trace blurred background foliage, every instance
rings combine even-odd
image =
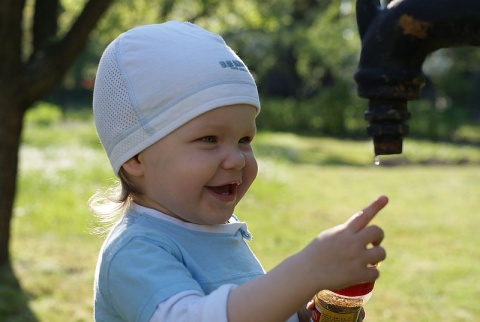
[[[367,102],[357,96],[353,75],[356,69],[360,50],[360,41],[357,31],[355,15],[355,0],[233,0],[229,1],[209,0],[116,0],[93,34],[86,49],[57,88],[48,96],[47,101],[64,109],[90,108],[96,67],[102,52],[109,42],[121,33],[137,25],[162,22],[173,19],[193,22],[205,28],[223,35],[227,42],[244,60],[256,77],[263,103],[263,111],[258,120],[259,129],[292,132],[315,136],[355,137],[360,138],[366,137],[363,115]],[[480,142],[480,134],[473,130],[480,122],[480,51],[476,48],[441,49],[431,55],[423,65],[427,81],[420,101],[410,102],[409,108],[413,116],[410,122],[412,136],[436,140]],[[66,29],[83,5],[84,0],[63,0],[60,15],[61,28]],[[24,14],[31,14],[31,9]]]

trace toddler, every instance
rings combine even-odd
[[[120,189],[116,196],[94,196],[90,201],[92,209],[98,213],[113,205],[107,214],[122,213],[102,246],[97,265],[94,289],[94,313],[96,321],[203,321],[207,322],[238,321],[308,321],[309,315],[306,305],[320,289],[337,289],[361,282],[375,281],[379,272],[372,265],[385,259],[385,250],[380,246],[384,231],[368,223],[387,202],[387,198],[382,196],[343,224],[321,233],[303,249],[286,259],[267,274],[246,243],[252,237],[245,224],[234,215],[235,207],[245,194],[257,175],[257,165],[251,145],[256,133],[255,119],[261,109],[255,81],[242,60],[227,46],[222,38],[193,24],[173,21],[167,23],[141,26],[122,34],[107,47],[100,61],[94,89],[93,108],[97,131],[115,174],[120,180]]]

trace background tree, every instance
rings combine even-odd
[[[71,25],[61,24],[65,28],[60,28],[59,20],[66,17],[62,13],[63,7],[59,0],[36,0],[33,5],[23,0],[0,0],[0,41],[2,48],[0,52],[0,236],[0,267],[11,267],[9,248],[10,232],[13,206],[16,189],[18,157],[24,115],[26,111],[33,103],[42,98],[59,82],[85,46],[89,35],[102,15],[111,4],[112,0],[87,0],[77,15],[71,18]]]

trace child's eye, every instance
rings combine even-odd
[[[251,137],[247,136],[242,138],[239,140],[239,143],[243,144],[247,144],[251,143],[252,139]]]
[[[216,143],[217,141],[217,137],[215,136],[206,136],[201,138],[202,141],[208,143]]]

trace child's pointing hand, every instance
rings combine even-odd
[[[386,252],[380,245],[384,236],[383,230],[377,226],[368,224],[375,216],[388,202],[388,197],[382,196],[368,206],[348,219],[345,223],[325,231],[320,234],[304,249],[304,253],[310,258],[307,268],[311,269],[312,279],[322,289],[338,289],[358,283],[374,281],[380,275],[375,265],[386,258]]]

